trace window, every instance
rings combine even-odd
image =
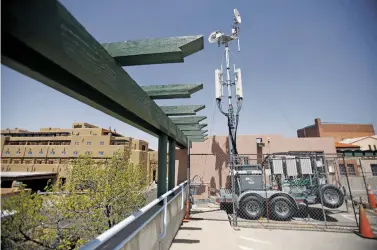
[[[54,161],[52,160],[48,160],[48,164],[54,164]]]
[[[370,152],[372,149],[371,145],[368,145]]]
[[[91,155],[91,151],[87,151],[86,150],[85,155]]]
[[[55,151],[51,150],[53,151],[50,151],[50,155],[55,155]]]
[[[75,145],[79,145],[80,143],[76,141],[74,144]]]
[[[146,146],[144,145],[142,145],[142,151],[146,151]]]
[[[104,153],[103,151],[99,151],[98,153],[101,157],[102,155],[103,157]]]
[[[20,155],[21,153],[20,149],[18,149],[18,152],[17,150],[16,155]]]
[[[373,177],[374,176],[377,176],[377,164],[370,164],[372,172]]]
[[[14,160],[13,163],[15,164],[19,164],[21,162],[18,160]]]
[[[87,141],[87,145],[91,145],[91,141]]]
[[[100,141],[100,145],[104,145],[104,141]]]
[[[31,160],[25,160],[25,164],[31,164]]]
[[[356,174],[354,164],[347,164],[348,172],[349,175],[351,176],[355,176]]]
[[[78,151],[74,151],[73,154],[75,156],[79,155],[78,154]]]
[[[36,160],[36,164],[42,164],[42,160]]]
[[[375,151],[377,151],[377,149],[376,145],[373,145]]]
[[[29,151],[28,154],[30,157],[32,155],[32,151]]]
[[[344,164],[339,164],[339,167],[340,175],[346,175],[346,170]]]
[[[64,157],[66,155],[66,151],[62,151],[61,155],[62,154]]]
[[[43,155],[43,150],[40,150],[39,155]]]
[[[10,155],[10,151],[9,150],[5,152],[5,155],[9,156]]]

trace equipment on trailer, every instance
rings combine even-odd
[[[234,171],[235,185],[235,191],[233,196],[231,190],[222,188],[220,190],[220,198],[217,200],[220,204],[220,209],[227,210],[230,214],[233,209],[233,203],[235,204],[235,211],[240,215],[248,219],[256,219],[266,215],[268,210],[270,218],[278,220],[290,220],[298,210],[298,204],[303,203],[307,205],[320,203],[329,208],[338,208],[343,204],[345,193],[339,188],[334,185],[327,184],[322,175],[315,172],[318,165],[310,164],[308,168],[304,171],[315,173],[311,175],[300,175],[304,178],[286,179],[285,173],[292,170],[286,169],[287,163],[282,161],[287,159],[285,158],[270,156],[265,161],[264,166],[260,164],[244,164],[249,161],[244,159],[238,160],[243,164],[237,164]],[[311,157],[293,159],[292,157],[287,157],[288,161],[295,160],[309,160],[312,164]],[[264,167],[270,167],[271,173],[270,177],[265,175]],[[234,203],[232,197],[236,200]],[[238,157],[242,158],[248,157]]]

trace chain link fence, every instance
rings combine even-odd
[[[191,154],[190,159],[190,191],[192,204],[191,219],[220,220],[229,220],[233,226],[244,227],[277,228],[312,230],[325,230],[348,231],[357,229],[359,217],[358,213],[360,204],[368,209],[368,186],[377,195],[377,157],[347,157],[304,152],[306,153],[277,153],[269,155],[243,155],[231,158],[224,154]],[[373,213],[368,213],[370,223],[377,231],[377,220]],[[234,162],[235,168],[232,173],[229,162]]]

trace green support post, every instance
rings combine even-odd
[[[166,166],[167,154],[167,144],[168,138],[166,134],[161,134],[159,135],[158,148],[158,173],[157,194],[157,198],[161,196],[165,193],[167,192],[166,180],[167,174],[166,170],[167,170]]]
[[[169,137],[169,160],[168,179],[168,190],[170,190],[174,188],[175,186],[175,155],[176,143],[174,139],[170,139]]]

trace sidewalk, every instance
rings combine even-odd
[[[260,229],[242,228],[238,231],[233,230],[228,221],[202,220],[190,220],[190,222],[182,225],[176,236],[170,249],[173,250],[206,250],[210,249],[223,250],[300,250],[353,250],[357,249],[364,250],[377,250],[377,240],[370,240],[361,238],[355,234],[351,233],[316,232],[308,231],[286,230],[274,230]]]

